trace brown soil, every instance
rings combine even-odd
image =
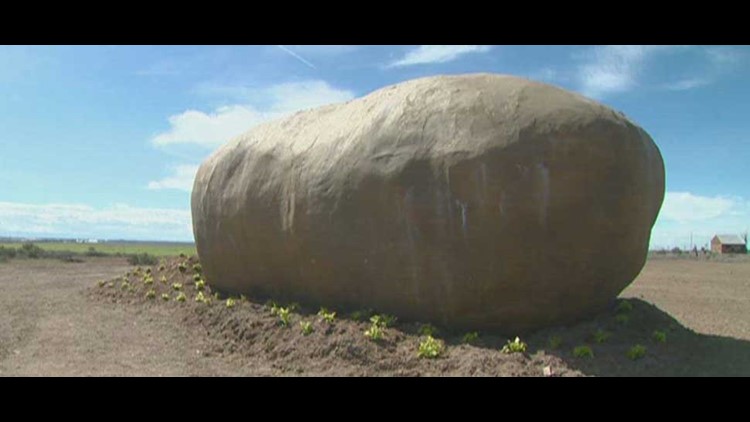
[[[481,333],[478,344],[462,344],[463,333],[438,332],[448,347],[440,358],[431,360],[417,357],[420,323],[401,321],[386,329],[384,339],[374,342],[363,335],[370,323],[339,314],[331,325],[316,315],[318,307],[303,306],[292,313],[289,326],[284,327],[263,300],[238,300],[234,308],[227,308],[224,301],[213,298],[209,286],[204,293],[213,300],[210,304],[196,302],[191,259],[184,274],[176,268],[182,259],[169,259],[163,272],[152,266],[154,283],[150,286],[122,259],[88,257],[84,264],[42,260],[15,260],[0,264],[0,309],[5,317],[0,322],[0,375],[143,375],[147,376],[310,375],[341,376],[543,376],[547,367],[553,376],[750,375],[750,261],[744,258],[720,262],[698,259],[651,258],[639,278],[620,296],[634,307],[629,311],[617,310],[621,300],[608,312],[573,326],[552,328],[520,336],[529,346],[524,354],[504,354],[499,351],[509,338],[498,333]],[[635,343],[646,347],[645,357],[634,361],[625,355]],[[594,358],[573,357],[572,348],[586,344],[593,350]],[[170,283],[181,281],[187,300],[179,303]],[[608,340],[598,344],[592,334],[599,329],[609,334]],[[311,321],[314,332],[304,336],[299,321]],[[655,330],[663,331],[667,342],[659,343],[652,337]],[[549,343],[551,338],[558,337],[562,343],[554,349]],[[145,293],[153,287],[157,296],[150,300]],[[617,319],[619,314],[629,315],[627,323]],[[128,282],[123,289],[122,278],[129,271]],[[168,302],[161,299],[162,292],[170,295]],[[169,282],[159,282],[163,274]]]

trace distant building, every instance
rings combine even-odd
[[[711,241],[711,248],[712,252],[723,254],[726,253],[736,253],[747,254],[747,247],[745,241],[741,237],[734,235],[715,235]]]

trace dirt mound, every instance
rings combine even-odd
[[[750,375],[750,359],[744,351],[748,347],[738,340],[701,335],[683,327],[673,318],[647,302],[637,299],[619,300],[615,307],[590,320],[569,326],[551,328],[521,335],[521,341],[527,344],[526,352],[502,353],[509,340],[505,334],[482,332],[469,345],[464,341],[467,333],[449,331],[440,327],[427,326],[414,321],[378,321],[382,338],[375,341],[364,334],[377,323],[371,322],[374,312],[370,310],[337,314],[330,323],[318,314],[319,308],[313,304],[275,304],[263,298],[226,297],[207,284],[202,287],[199,263],[195,257],[167,260],[155,266],[137,269],[115,279],[100,281],[86,292],[91,298],[122,306],[135,306],[143,312],[170,310],[189,330],[205,333],[208,347],[200,352],[204,356],[228,356],[239,362],[238,375],[271,374],[345,376],[549,376],[612,375],[641,376],[666,375]],[[417,356],[421,343],[425,343],[430,329],[433,337],[445,345],[437,358],[431,359]],[[281,321],[287,309],[286,324]]]

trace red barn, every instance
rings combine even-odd
[[[739,253],[746,254],[747,252],[746,242],[738,236],[734,235],[715,235],[711,241],[711,248],[712,252],[724,254],[725,253]]]

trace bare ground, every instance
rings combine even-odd
[[[211,305],[195,302],[196,291],[192,278],[191,262],[183,275],[176,267],[181,260],[170,260],[163,272],[153,266],[154,285],[144,285],[142,273],[128,276],[128,283],[123,289],[121,276],[134,269],[121,259],[93,258],[81,263],[40,260],[13,260],[0,266],[0,371],[0,376],[133,376],[323,375],[330,376],[545,376],[545,368],[554,376],[750,375],[750,261],[744,259],[715,262],[698,259],[651,258],[637,280],[620,296],[633,306],[631,311],[618,310],[619,301],[611,310],[591,320],[567,327],[557,327],[521,336],[530,346],[524,354],[504,354],[500,352],[508,337],[495,333],[482,333],[477,344],[462,344],[463,333],[440,332],[437,336],[447,343],[446,352],[438,360],[419,359],[416,352],[421,339],[418,323],[402,321],[385,330],[384,340],[371,341],[362,334],[371,323],[339,316],[332,325],[316,317],[317,308],[303,306],[292,314],[289,327],[282,326],[266,305],[251,301],[240,301],[231,309],[215,298]],[[635,360],[626,357],[629,349],[637,343],[646,347],[645,357]],[[572,348],[587,344],[595,354],[593,358],[574,357]],[[176,302],[173,281],[183,281],[187,302]],[[311,321],[314,332],[303,336],[299,321]],[[598,330],[610,336],[599,344],[592,334]],[[666,343],[657,342],[652,335],[657,330],[666,334]],[[154,299],[145,298],[145,292],[152,288],[158,293]],[[170,294],[170,301],[161,301],[161,293]],[[560,345],[549,343],[556,336]],[[158,281],[164,274],[168,283]]]

